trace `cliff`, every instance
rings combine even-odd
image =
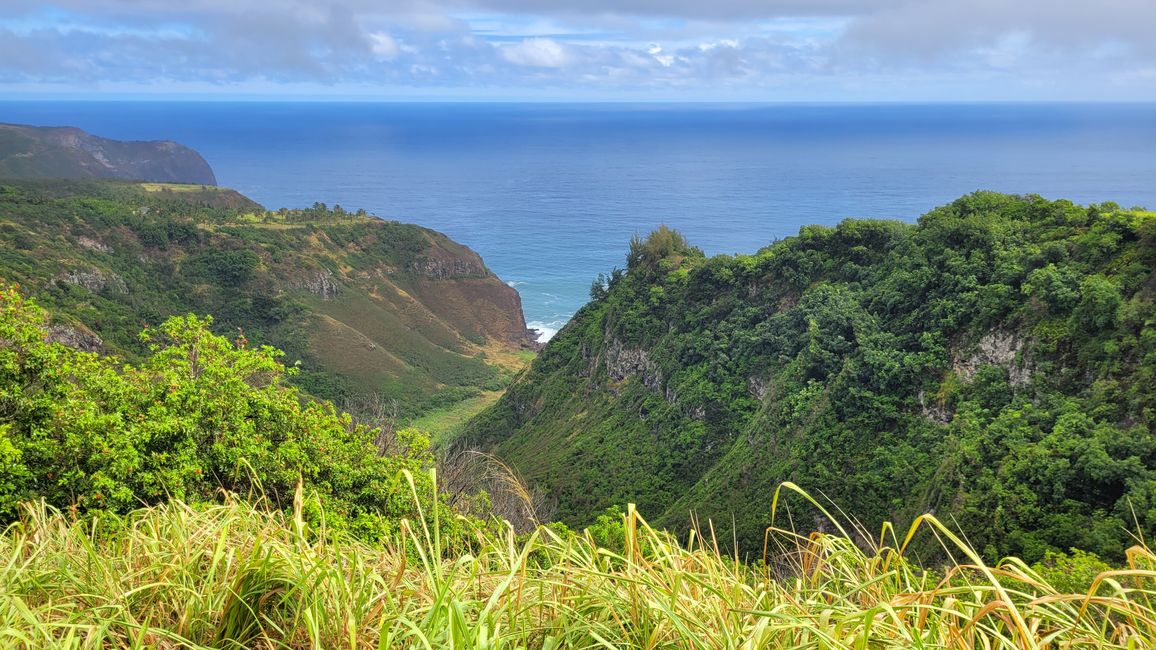
[[[496,404],[469,424],[465,440],[495,452],[558,500],[561,519],[585,526],[607,507],[631,502],[679,534],[711,518],[722,539],[734,535],[743,551],[759,558],[773,494],[780,483],[791,480],[855,517],[874,535],[881,521],[903,522],[928,510],[968,531],[972,545],[993,558],[1012,553],[1034,562],[1046,551],[1076,547],[1122,558],[1119,530],[1152,531],[1156,517],[1156,213],[978,192],[924,215],[917,223],[849,220],[834,228],[812,226],[753,255],[706,258],[667,229],[632,244],[626,271],[613,274]],[[792,504],[799,530],[824,529],[827,519],[805,503]]]
[[[216,178],[210,166],[198,152],[172,141],[119,141],[95,136],[75,127],[41,127],[0,123],[0,178],[29,179],[63,179],[104,178],[207,185],[216,185]]]
[[[0,280],[18,284],[48,309],[54,318],[52,337],[80,348],[136,358],[145,352],[136,332],[173,314],[212,314],[215,330],[251,344],[268,344],[286,350],[288,365],[301,364],[294,380],[312,393],[348,405],[394,403],[402,416],[504,387],[520,364],[516,353],[533,345],[517,292],[494,275],[476,253],[431,229],[321,208],[272,213],[230,189],[110,181],[0,182]]]

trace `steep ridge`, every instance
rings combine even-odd
[[[1156,214],[1106,204],[1088,207],[1033,197],[977,193],[930,212],[913,225],[895,221],[848,220],[834,228],[811,226],[752,255],[706,257],[664,228],[632,244],[626,272],[618,271],[592,286],[592,299],[550,343],[498,403],[469,423],[465,440],[495,452],[559,500],[559,514],[568,524],[587,524],[606,507],[633,502],[663,525],[685,532],[692,521],[712,519],[721,539],[735,534],[742,551],[760,557],[775,488],[791,480],[854,515],[875,535],[882,520],[902,522],[928,510],[968,531],[972,544],[992,557],[1009,552],[1034,562],[1050,549],[1080,548],[1122,558],[1122,530],[1152,535],[1156,517]],[[794,504],[800,530],[823,529],[829,522],[805,504]]]
[[[42,127],[0,123],[0,178],[35,179],[61,179],[106,178],[208,185],[216,185],[215,176],[210,166],[198,152],[172,141],[120,141],[95,136],[75,127]]]
[[[517,292],[495,276],[474,252],[435,231],[317,204],[308,210],[269,212],[233,190],[184,185],[143,184],[111,181],[0,182],[0,280],[18,283],[50,311],[54,320],[52,336],[77,347],[135,358],[145,350],[136,336],[142,326],[158,324],[170,315],[193,312],[215,316],[214,329],[254,344],[269,344],[287,351],[287,363],[301,362],[295,381],[314,394],[346,403],[396,399],[399,412],[412,414],[502,387],[516,369],[516,353],[533,346],[532,333],[526,329]]]

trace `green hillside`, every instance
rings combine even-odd
[[[759,556],[776,486],[789,480],[826,497],[874,530],[880,521],[906,521],[927,510],[967,531],[971,543],[990,557],[1013,553],[1034,562],[1051,549],[1081,548],[1122,558],[1128,532],[1152,535],[1156,526],[1156,215],[1108,204],[1088,207],[1036,198],[977,193],[930,212],[913,225],[892,221],[849,220],[833,228],[812,226],[753,255],[706,257],[666,228],[632,243],[627,268],[592,286],[592,301],[554,338],[499,403],[471,421],[465,439],[497,453],[558,499],[561,520],[582,525],[613,504],[634,502],[660,524],[684,531],[692,515],[736,535],[743,550]],[[798,509],[795,526],[824,530],[830,522],[808,509]]]
[[[146,350],[137,333],[174,315],[193,313],[213,316],[214,331],[287,350],[287,363],[301,362],[295,381],[311,393],[354,407],[381,403],[405,417],[500,389],[523,360],[517,353],[530,343],[517,293],[490,272],[476,253],[435,231],[317,204],[306,210],[269,212],[235,191],[191,185],[141,184],[111,181],[34,182],[0,181],[0,280],[17,283],[52,313],[51,337],[82,349],[117,354],[133,362]]]

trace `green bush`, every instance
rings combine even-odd
[[[374,445],[376,431],[354,424],[348,415],[337,413],[331,404],[308,401],[284,380],[291,373],[277,360],[281,352],[269,347],[250,348],[242,337],[232,342],[209,331],[210,318],[176,317],[140,334],[150,353],[138,367],[44,341],[43,311],[10,288],[0,290],[0,499],[0,520],[12,521],[22,501],[43,498],[51,505],[79,513],[97,509],[122,512],[174,498],[194,502],[218,500],[221,491],[265,499],[273,508],[290,508],[299,479],[309,493],[324,496],[326,521],[371,537],[381,536],[400,518],[417,514],[401,470],[417,471],[432,462],[427,439],[413,431],[400,436],[402,454],[383,456]]]
[[[237,250],[205,250],[191,256],[188,263],[190,271],[223,286],[233,287],[243,284],[252,278],[261,261],[259,256],[250,249],[239,249]]]
[[[1042,577],[1045,582],[1053,586],[1059,593],[1074,594],[1083,594],[1088,593],[1099,575],[1114,569],[1096,555],[1076,549],[1070,549],[1070,553],[1048,551],[1042,561],[1033,565],[1032,569]]]

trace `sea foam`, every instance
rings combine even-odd
[[[563,323],[557,321],[553,321],[549,323],[545,323],[538,321],[532,321],[527,324],[528,328],[534,330],[538,333],[537,342],[542,343],[546,343],[556,335]]]

